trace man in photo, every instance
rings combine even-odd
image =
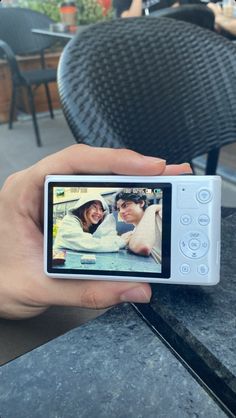
[[[143,256],[147,256],[151,255],[158,263],[161,263],[161,253],[162,231],[162,204],[153,204],[148,207],[147,197],[144,192],[140,192],[136,193],[134,190],[130,189],[130,191],[122,191],[116,194],[115,199],[115,208],[118,212],[120,219],[127,224],[131,224],[135,227],[130,236],[128,247],[132,252]]]

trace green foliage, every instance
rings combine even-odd
[[[78,8],[78,24],[83,24],[94,23],[98,21],[111,19],[112,15],[111,9],[106,16],[103,16],[103,12],[102,7],[98,4],[97,0],[76,0],[75,3]],[[31,9],[45,14],[55,21],[60,22],[60,18],[59,7],[63,0],[18,0],[19,7],[23,7]]]
[[[59,7],[61,3],[61,0],[18,0],[18,3],[19,7],[23,7],[31,9],[45,14],[55,21],[59,23],[60,19]]]
[[[94,23],[101,20],[107,20],[111,18],[111,12],[107,13],[109,14],[105,16],[103,16],[103,12],[102,8],[98,3],[96,0],[77,0],[76,2],[78,9],[78,19],[80,24],[93,23]]]

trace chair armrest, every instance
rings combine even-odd
[[[19,67],[17,62],[16,57],[13,51],[9,45],[5,42],[1,40],[0,41],[0,55],[1,55],[6,58],[10,68],[13,81],[14,82],[16,83],[21,80],[21,75]],[[3,54],[1,54],[1,51],[3,51]]]

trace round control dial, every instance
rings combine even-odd
[[[209,242],[208,238],[204,233],[197,231],[193,231],[186,233],[183,237],[179,242],[179,246],[182,253],[187,257],[193,259],[198,259],[205,256],[207,253],[209,249]]]

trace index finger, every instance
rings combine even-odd
[[[134,151],[123,149],[100,148],[92,147],[82,144],[74,145],[50,156],[45,158],[30,168],[31,174],[31,179],[36,187],[42,187],[43,182],[46,175],[51,174],[113,174],[136,175],[161,175],[165,168],[165,160],[158,158],[144,156]]]

